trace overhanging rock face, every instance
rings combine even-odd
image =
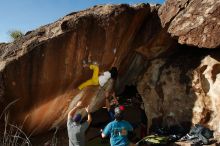
[[[219,38],[220,30],[220,1],[218,0],[167,0],[163,6],[160,9],[158,14],[160,15],[162,25],[168,27],[168,32],[173,36],[177,37],[180,44],[185,44],[190,45],[197,46],[201,48],[216,48],[220,46],[220,36]]]
[[[114,5],[96,6],[87,10],[70,14],[59,20],[54,23],[41,27],[35,31],[29,32],[22,38],[10,44],[3,44],[1,47],[1,90],[3,95],[1,98],[2,111],[9,105],[7,108],[10,114],[10,122],[23,124],[25,131],[36,134],[65,124],[67,113],[76,103],[79,100],[83,100],[84,105],[90,104],[93,111],[98,109],[103,105],[104,91],[96,86],[89,87],[81,91],[77,89],[78,85],[92,76],[92,72],[88,68],[84,68],[82,64],[98,63],[101,72],[110,69],[113,65],[119,68],[119,80],[124,80],[129,81],[130,77],[135,80],[138,74],[143,68],[143,57],[134,50],[139,50],[138,52],[146,52],[145,45],[150,50],[148,54],[151,58],[160,54],[169,49],[172,43],[164,43],[167,42],[173,42],[169,38],[166,32],[162,30],[157,12],[158,7],[145,4],[135,6],[121,5]],[[139,66],[139,72],[131,68]],[[158,41],[161,36],[167,39]],[[126,73],[126,77],[122,75]]]

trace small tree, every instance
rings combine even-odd
[[[14,40],[13,41],[18,39],[22,37],[24,35],[21,31],[17,30],[12,30],[14,31],[9,31],[9,33],[10,37]]]

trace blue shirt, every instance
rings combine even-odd
[[[133,129],[130,123],[126,121],[122,120],[123,121],[117,121],[115,120],[111,122],[104,128],[103,134],[107,136],[110,136],[110,142],[111,146],[128,146],[129,144],[127,136],[128,135],[128,131],[133,131]]]

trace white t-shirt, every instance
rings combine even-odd
[[[111,75],[109,71],[107,71],[102,74],[104,75],[100,75],[99,78],[99,83],[101,87],[105,85],[105,84],[111,77]]]

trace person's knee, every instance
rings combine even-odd
[[[91,80],[92,84],[97,85],[99,84],[99,81],[98,76],[94,76],[94,78],[93,76]]]

